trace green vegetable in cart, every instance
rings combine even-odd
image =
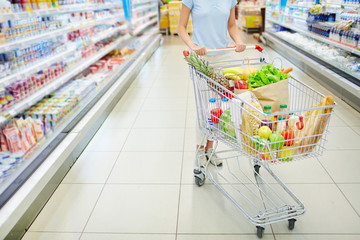
[[[252,142],[254,143],[256,151],[257,150],[263,150],[265,148],[267,141],[267,140],[257,135],[252,137]]]
[[[225,137],[233,141],[235,141],[236,137],[234,126],[234,124],[231,120],[230,108],[228,109],[227,109],[221,114],[219,124],[219,130],[225,133]]]
[[[271,64],[267,64],[267,65],[262,66],[262,68],[255,73],[250,74],[247,81],[249,89],[260,87],[274,83],[276,83],[282,80],[288,79],[291,75],[283,73],[280,69],[279,69],[275,67]]]
[[[284,138],[281,134],[280,131],[277,131],[272,134],[271,135],[269,139],[271,144],[270,145],[271,149],[277,150],[282,148],[284,144]]]

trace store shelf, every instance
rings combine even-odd
[[[350,9],[354,9],[354,10],[359,8],[360,6],[359,4],[326,4],[325,6],[330,8],[343,9],[349,10]]]
[[[24,99],[20,102],[16,104],[13,108],[9,109],[8,114],[12,117],[17,115],[30,107],[35,104],[45,96],[51,93],[57,89],[65,83],[70,80],[78,74],[82,72],[92,64],[100,59],[107,54],[112,51],[124,42],[130,39],[130,35],[126,34],[125,36],[121,37],[113,43],[106,47],[96,54],[72,67],[72,69],[61,76],[58,79],[54,80],[46,86],[42,88],[30,96]],[[2,116],[0,119],[0,125],[4,124],[8,120]]]
[[[306,21],[307,17],[294,15],[288,15],[284,14],[284,16],[292,18],[299,19],[305,21]]]
[[[295,65],[321,84],[334,93],[338,97],[345,101],[353,107],[359,111],[360,111],[360,82],[351,76],[344,77],[344,75],[339,73],[326,62],[322,61],[324,63],[319,62],[318,58],[313,57],[305,52],[301,49],[289,43],[284,41],[273,34],[267,31],[263,33],[263,36],[266,40],[266,44],[272,48],[286,58]]]
[[[143,6],[143,5],[133,8],[132,12],[133,11],[134,13],[134,11],[136,12],[148,9],[153,8],[158,6],[157,3],[152,3],[154,4],[150,4]]]
[[[135,6],[142,5],[150,3],[155,3],[157,5],[156,1],[157,2],[156,0],[148,0],[150,1],[145,1],[137,2],[133,4]]]
[[[108,38],[114,35],[122,30],[126,30],[127,28],[126,24],[121,26],[117,27],[107,30],[103,31],[104,32],[97,33],[97,37],[96,37],[91,40],[93,44],[103,40]]]
[[[327,63],[325,64],[331,65],[331,67],[335,68],[349,75],[358,80],[359,84],[360,82],[360,74],[355,72],[353,72],[341,66],[337,62],[329,60],[324,60],[319,56],[318,56],[310,51],[307,50],[301,46],[296,45],[292,42],[285,38],[280,35],[277,34],[277,32],[267,30],[267,32],[269,32],[278,38],[298,48],[307,53],[307,54],[312,56],[320,61],[323,61]]]
[[[75,44],[68,44],[67,47],[66,51],[62,52],[60,52],[50,57],[44,59],[38,62],[31,66],[27,67],[19,72],[0,79],[0,87],[5,87],[17,80],[23,79],[27,76],[39,71],[65,58],[76,50],[76,48]]]
[[[69,26],[64,27],[60,29],[42,34],[37,35],[32,37],[26,38],[0,45],[0,53],[3,52],[8,51],[31,44],[37,42],[56,37],[60,36],[85,27],[104,24],[105,23],[113,19],[115,19],[124,18],[124,14],[118,14],[111,16],[101,19],[97,19],[75,23],[74,23]]]
[[[104,4],[100,5],[94,4],[79,4],[71,5],[68,7],[63,7],[62,9],[58,8],[42,10],[37,10],[30,12],[11,13],[7,14],[1,14],[0,17],[0,21],[4,21],[12,19],[23,19],[41,16],[45,16],[61,14],[66,13],[83,12],[95,10],[110,9],[112,9],[122,7],[122,3],[118,3],[116,4]]]
[[[286,7],[290,7],[303,8],[310,8],[314,5],[306,5],[292,4],[287,4]]]
[[[145,19],[150,18],[156,16],[157,16],[157,12],[151,12],[142,17],[135,19],[132,24],[134,25],[139,22]]]
[[[133,31],[133,35],[137,35],[143,31],[148,27],[157,22],[157,19],[154,19],[137,28]]]
[[[5,87],[17,80],[24,79],[26,76],[39,71],[65,58],[76,50],[76,48],[73,43],[69,43],[67,47],[68,47],[66,51],[65,52],[61,52],[54,55],[49,58],[46,58],[39,62],[34,65],[28,67],[24,69],[19,72],[0,79],[0,87]],[[112,30],[105,34],[97,34],[100,35],[96,37],[92,39],[91,38],[91,42],[95,43],[115,34],[117,30],[118,31],[122,29],[125,29],[125,26],[121,26],[117,28]]]
[[[292,25],[285,23],[280,22],[276,20],[270,19],[272,18],[267,18],[266,20],[273,23],[280,25],[284,27],[300,33],[304,35],[323,42],[330,45],[340,48],[354,54],[358,56],[360,56],[360,51],[354,48],[349,47],[345,45],[337,43],[328,39],[328,38],[322,36],[311,32],[307,30],[299,28],[294,25]]]
[[[1,188],[0,206],[2,206],[2,211],[0,211],[0,221],[2,223],[2,231],[0,231],[0,239],[5,239],[8,234],[12,234],[12,238],[16,239],[20,239],[26,226],[29,226],[31,222],[49,198],[68,170],[69,166],[73,165],[80,153],[90,140],[122,95],[123,91],[129,86],[143,65],[159,45],[161,36],[156,36],[150,35],[147,42],[142,42],[141,48],[137,49],[113,74],[109,76],[104,85],[97,89],[86,99],[85,98],[78,110],[48,138],[46,142],[21,166],[17,169],[16,176],[10,176],[13,180],[8,182],[17,182],[6,189],[6,192],[2,192],[3,186]],[[15,232],[11,231],[15,228],[22,230]],[[49,184],[50,179],[53,181]],[[10,199],[8,203],[5,202]]]

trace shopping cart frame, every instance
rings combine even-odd
[[[237,97],[236,95],[221,85],[189,65],[190,70],[190,74],[193,84],[195,96],[198,126],[204,135],[200,146],[204,145],[206,139],[210,139],[214,140],[213,152],[205,163],[200,161],[203,156],[199,156],[199,147],[196,152],[196,157],[194,172],[195,181],[196,185],[201,186],[205,185],[205,179],[209,179],[235,206],[257,228],[257,236],[261,238],[264,232],[265,226],[270,224],[284,221],[288,221],[288,227],[290,230],[294,229],[296,218],[304,214],[306,209],[304,205],[296,196],[270,168],[271,161],[266,161],[254,155],[248,154],[242,147],[227,140],[215,129],[207,125],[207,119],[204,113],[207,111],[202,96],[207,90],[215,92],[219,91],[223,94],[238,100],[245,104],[253,111],[263,114],[249,103]],[[229,61],[217,62],[221,65],[234,66],[239,66],[239,63],[246,61],[248,65],[257,65],[266,64],[266,52],[256,45],[246,49],[256,49],[263,53],[259,58],[243,59],[236,61]],[[237,173],[234,173],[231,167],[227,167],[227,174],[238,182],[235,184],[229,180],[222,172],[221,167],[211,165],[210,161],[214,154],[221,155],[233,155],[218,159],[223,161],[224,165],[231,166],[230,162],[236,162],[238,166]],[[258,173],[261,165],[271,177],[282,189],[285,194],[292,199],[292,204],[286,204],[287,200],[263,177]],[[309,153],[299,154],[299,158],[307,158],[321,155],[323,151],[326,140],[323,136],[328,133],[326,125],[325,133],[319,136],[320,140],[314,151],[310,155]],[[233,195],[230,191],[235,191],[240,196],[252,204],[254,208],[259,210],[257,215],[251,214]],[[256,180],[251,180],[240,165],[239,157],[248,157],[250,167]],[[324,97],[324,95],[305,84],[293,78],[291,80],[300,84],[310,92],[315,94],[319,97]],[[254,204],[253,200],[246,195],[244,190],[248,190],[251,194],[259,196],[257,200],[264,205],[264,209]],[[215,151],[218,147],[219,141],[230,147],[231,150],[219,151]],[[326,109],[330,106],[323,107],[310,107],[301,109],[302,112]],[[252,187],[256,187],[260,194],[258,195],[239,177],[243,177]],[[208,52],[229,51],[233,51],[233,47],[219,50],[208,50]],[[200,89],[199,81],[203,81],[203,85],[207,84],[210,89]],[[245,187],[240,191],[239,185]],[[220,183],[218,179],[222,179],[223,183]],[[336,104],[329,107],[334,108]]]

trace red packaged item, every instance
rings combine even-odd
[[[9,150],[9,146],[8,148],[7,142],[3,133],[1,131],[0,134],[0,139],[1,151],[6,152],[10,151]]]
[[[29,116],[25,121],[26,131],[26,137],[31,146],[35,145],[36,143],[36,135],[33,121],[32,120]]]
[[[19,134],[19,130],[15,127],[11,127],[9,128],[5,128],[3,132],[6,138],[9,148],[10,152],[15,153],[13,152],[18,152],[22,151],[22,143]]]

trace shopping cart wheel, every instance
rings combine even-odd
[[[196,185],[200,187],[204,185],[205,181],[205,177],[204,176],[202,180],[200,177],[196,176],[195,177],[195,181]]]
[[[288,226],[289,230],[293,230],[295,226],[296,219],[290,219],[288,220],[289,224]]]
[[[259,174],[259,171],[261,166],[259,165],[254,165],[254,169],[257,174]]]
[[[258,238],[262,238],[264,233],[264,228],[260,226],[256,226],[257,230],[257,236]]]

